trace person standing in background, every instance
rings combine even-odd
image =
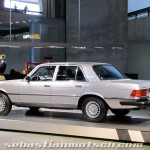
[[[5,60],[6,59],[6,55],[5,54],[1,54],[3,55],[0,55],[0,80],[5,80],[4,72],[5,72],[7,64]]]

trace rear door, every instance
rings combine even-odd
[[[84,90],[87,82],[86,81],[85,77],[83,74],[82,70],[77,66],[59,66],[58,71],[56,78],[56,81],[54,82],[53,83],[51,91],[51,99],[53,106],[58,107],[69,107],[67,108],[75,107],[75,102],[76,100],[79,96]]]

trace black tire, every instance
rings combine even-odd
[[[87,121],[94,122],[99,122],[103,121],[106,117],[108,109],[107,105],[100,99],[95,97],[87,97],[84,101],[82,105],[82,112],[84,117]]]
[[[12,104],[10,100],[7,95],[6,95],[2,93],[0,93],[0,116],[4,116],[8,114],[11,110],[12,106]]]
[[[41,108],[37,107],[30,107],[28,108],[32,111],[37,111]]]
[[[126,115],[131,111],[127,109],[128,110],[124,109],[112,109],[111,112],[117,116],[120,117],[122,117]]]

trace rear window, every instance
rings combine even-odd
[[[110,65],[97,65],[93,66],[93,69],[94,71],[101,80],[113,80],[122,79],[126,79],[127,77],[119,72],[117,69]]]

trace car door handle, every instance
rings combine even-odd
[[[50,87],[50,85],[44,85],[44,87]]]
[[[83,86],[79,85],[74,86],[80,88]]]

